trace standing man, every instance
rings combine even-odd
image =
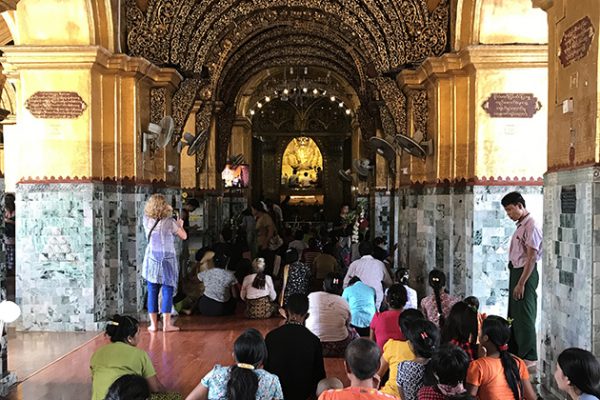
[[[376,295],[376,310],[380,310],[381,304],[384,297],[384,287],[388,287],[392,285],[392,280],[384,264],[372,256],[373,250],[372,244],[366,240],[360,243],[358,248],[361,258],[351,263],[344,279],[343,287],[347,288],[352,277],[358,277],[366,285],[375,289]]]
[[[537,296],[536,291],[539,279],[536,263],[541,259],[542,251],[542,232],[526,208],[525,200],[519,192],[511,192],[503,197],[501,203],[505,210],[508,217],[516,222],[516,229],[511,239],[509,251],[509,269],[510,273],[509,286],[509,299],[508,316],[512,321],[512,333],[508,351],[523,359],[528,367],[535,366],[537,359],[537,339],[535,327],[535,323],[537,312]]]

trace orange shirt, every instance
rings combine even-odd
[[[381,392],[376,389],[371,389],[355,387],[348,387],[343,389],[336,389],[324,391],[320,396],[318,400],[398,400],[395,397]]]
[[[467,383],[479,387],[477,395],[478,399],[483,400],[500,400],[513,399],[514,397],[512,392],[505,377],[504,371],[500,358],[484,357],[471,362],[467,374]],[[519,357],[514,357],[517,363],[519,369],[521,381],[525,381],[529,379],[529,374],[525,364]]]

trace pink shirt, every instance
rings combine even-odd
[[[403,310],[389,310],[384,312],[375,314],[371,322],[370,327],[373,331],[375,335],[375,339],[379,347],[382,349],[386,342],[390,339],[405,341],[405,337],[401,331],[399,325],[399,317],[402,311]]]
[[[517,223],[517,226],[510,243],[509,252],[509,261],[512,262],[513,268],[522,268],[525,266],[527,258],[527,247],[532,248],[536,250],[536,256],[535,261],[537,262],[541,259],[542,253],[542,231],[536,224],[532,216],[529,213],[524,219]]]

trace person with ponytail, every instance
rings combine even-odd
[[[441,331],[442,338],[441,343],[444,344],[449,343],[457,346],[466,352],[471,360],[476,359],[478,355],[478,343],[479,331],[478,314],[475,308],[462,301],[455,304],[451,309],[448,317],[445,322],[444,328]]]
[[[278,308],[274,302],[276,297],[276,293],[273,282],[271,277],[265,274],[265,260],[262,258],[256,258],[252,263],[252,269],[254,273],[245,277],[243,281],[240,296],[246,303],[246,307],[245,314],[247,318],[254,319],[259,319],[270,318]]]
[[[397,382],[399,394],[402,400],[418,400],[418,393],[424,383],[424,378],[426,366],[433,355],[439,348],[439,344],[440,336],[438,327],[430,321],[422,319],[418,319],[409,325],[406,334],[410,349],[416,357],[412,360],[398,363],[396,382]]]
[[[105,335],[110,339],[111,343],[101,347],[95,351],[90,360],[90,366],[92,377],[92,400],[104,400],[111,385],[121,376],[132,374],[139,375],[146,379],[151,392],[165,392],[164,388],[158,379],[155,370],[147,353],[140,349],[136,348],[139,338],[139,323],[134,317],[116,315],[107,322]]]
[[[509,353],[508,345],[511,335],[510,325],[504,318],[492,315],[487,317],[483,323],[480,342],[486,352],[485,356],[471,362],[467,374],[467,388],[470,394],[481,400],[505,400],[509,399],[520,400],[535,400],[537,397],[529,380],[529,373],[523,360]]]
[[[429,274],[429,284],[434,293],[422,299],[421,304],[421,308],[426,318],[436,324],[440,329],[444,327],[445,320],[454,304],[460,301],[460,299],[450,295],[445,291],[446,281],[446,277],[443,271],[434,268]]]
[[[262,369],[263,364],[267,357],[267,347],[261,334],[255,329],[247,329],[235,340],[233,352],[234,365],[227,367],[218,364],[202,378],[200,382],[186,398],[186,400],[215,400],[219,399],[236,400],[278,400],[283,399],[282,388],[278,377]]]
[[[556,369],[554,376],[558,386],[562,390],[567,393],[572,400],[596,400],[600,399],[600,363],[596,357],[589,351],[577,348],[570,348],[563,351],[558,357]]]
[[[464,350],[452,344],[446,344],[441,346],[439,350],[435,352],[426,368],[424,380],[424,386],[419,390],[418,397],[419,400],[456,400],[466,398],[468,395],[464,386],[466,379],[467,372],[471,359]]]

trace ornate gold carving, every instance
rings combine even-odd
[[[229,82],[238,67],[248,65],[239,80],[247,79],[249,74],[261,66],[268,69],[278,57],[287,60],[292,57],[302,60],[303,52],[289,52],[300,43],[309,50],[300,63],[306,65],[310,61],[320,65],[338,63],[338,68],[332,70],[342,72],[345,77],[357,76],[357,92],[364,90],[365,76],[363,71],[371,65],[375,76],[402,68],[405,64],[418,63],[428,56],[439,55],[446,49],[449,12],[449,0],[442,0],[432,12],[428,10],[425,0],[362,0],[207,0],[200,2],[193,0],[149,0],[146,12],[139,10],[134,0],[125,0],[128,33],[127,40],[130,54],[144,57],[159,65],[175,65],[183,72],[200,72],[205,65],[210,73],[210,89],[213,95],[221,91],[220,82]],[[264,41],[261,37],[270,35],[280,44],[281,53],[272,52],[272,57],[255,63],[252,56]],[[322,38],[321,44],[312,39],[309,47],[305,36]],[[237,84],[229,89],[228,103],[234,95]],[[227,64],[235,65],[225,72]],[[282,33],[271,34],[276,29]],[[287,34],[291,29],[296,35]]]
[[[227,107],[218,115],[216,120],[217,134],[217,166],[218,170],[222,170],[224,168],[227,157],[227,152],[229,145],[233,125],[235,118],[235,107]]]
[[[394,134],[399,134],[406,135],[407,129],[406,97],[398,87],[394,80],[390,78],[380,77],[380,78],[371,79],[378,89],[383,101],[393,120],[395,127]],[[390,130],[389,121],[385,134],[390,134]],[[382,114],[382,125],[383,123],[383,113]],[[386,127],[384,124],[384,130]]]
[[[407,91],[408,99],[411,104],[412,108],[412,115],[414,127],[415,132],[420,130],[427,138],[428,132],[427,126],[428,116],[428,102],[427,91],[424,89],[413,89]]]
[[[175,124],[172,143],[177,143],[180,139],[182,134],[182,130],[189,115],[202,83],[200,80],[192,79],[183,80],[175,93],[174,93],[172,102],[173,106],[173,117]]]
[[[150,92],[150,121],[154,123],[159,123],[161,119],[165,116],[166,112],[166,88],[153,88]]]
[[[197,135],[201,134],[205,131],[207,132],[204,134],[210,134],[210,127],[213,114],[213,104],[209,102],[202,102],[200,109],[196,115],[196,125],[195,127]],[[196,154],[196,172],[200,173],[203,167],[206,154],[206,148],[209,140],[203,142],[200,148]]]

